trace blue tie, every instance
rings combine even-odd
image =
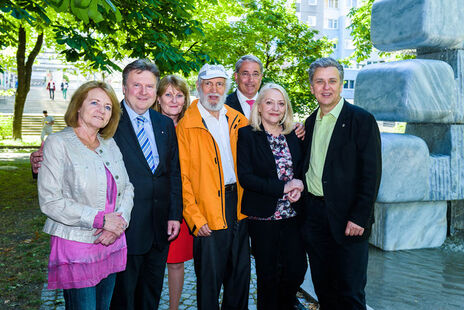
[[[137,119],[138,130],[137,137],[143,153],[152,172],[153,174],[155,171],[154,159],[150,143],[144,129],[144,122],[147,120],[142,116],[138,116]]]

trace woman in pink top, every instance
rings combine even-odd
[[[63,289],[67,309],[108,309],[115,282],[115,273],[125,269],[127,250],[124,232],[128,225],[133,204],[133,187],[130,182],[118,147],[112,138],[116,130],[121,112],[116,96],[111,86],[103,82],[91,81],[80,86],[73,95],[65,115],[67,128],[49,136],[44,145],[44,159],[38,177],[39,202],[42,212],[48,217],[43,230],[51,235],[51,248],[48,269],[48,289]]]

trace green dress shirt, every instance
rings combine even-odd
[[[321,109],[319,108],[314,127],[311,148],[309,168],[305,175],[307,187],[309,192],[316,196],[324,196],[322,182],[322,178],[325,161],[328,148],[335,125],[344,103],[344,99],[342,97],[337,105],[328,113],[321,118]]]

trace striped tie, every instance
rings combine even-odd
[[[147,120],[142,116],[138,116],[137,119],[137,124],[139,129],[137,135],[137,137],[143,153],[152,172],[153,174],[155,171],[154,159],[150,143],[144,129],[144,122]]]

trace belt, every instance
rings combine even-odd
[[[316,196],[310,192],[308,190],[309,197],[312,199],[320,201],[324,201],[324,196]]]
[[[229,184],[225,185],[225,190],[226,192],[235,191],[237,190],[237,184],[235,183],[231,183],[233,184]]]

